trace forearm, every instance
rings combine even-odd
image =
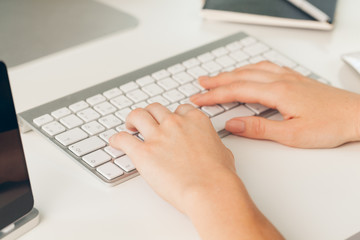
[[[239,178],[234,174],[228,174],[216,184],[209,186],[204,186],[191,193],[187,198],[186,213],[189,216],[203,240],[217,239],[215,240],[224,239],[230,240],[235,239],[270,239],[274,240],[283,238],[279,232],[275,228],[262,214],[256,207],[250,198],[244,186]]]

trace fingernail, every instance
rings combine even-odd
[[[109,140],[109,144],[110,144],[114,141],[115,137],[115,135],[114,135],[110,137]]]
[[[235,119],[237,120],[233,119],[235,120],[230,120],[226,122],[226,130],[228,130],[232,132],[241,133],[245,132],[245,122],[241,120]]]

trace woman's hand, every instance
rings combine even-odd
[[[214,129],[208,117],[199,110],[190,105],[180,105],[174,113],[159,104],[152,104],[143,109],[137,109],[131,112],[127,118],[126,125],[130,130],[137,130],[144,136],[144,142],[126,132],[121,132],[109,139],[111,146],[123,150],[131,159],[142,176],[159,195],[188,216],[192,221],[203,239],[282,239],[282,237],[266,218],[261,214],[251,200],[243,184],[236,174],[233,155],[223,144]]]
[[[328,148],[335,147],[347,142],[360,140],[360,95],[326,85],[305,77],[294,71],[269,62],[261,62],[236,69],[236,70],[213,77],[203,77],[199,79],[200,84],[210,91],[193,96],[191,100],[198,105],[211,105],[236,101],[250,103],[259,103],[279,111],[284,117],[284,121],[276,121],[258,117],[239,117],[228,121],[225,129],[237,135],[251,138],[272,140],[290,146],[304,148]]]
[[[232,154],[223,144],[213,128],[208,117],[199,110],[190,105],[180,105],[174,114],[168,110],[168,109],[157,103],[148,106],[144,109],[140,108],[135,110],[130,113],[126,121],[127,128],[133,130],[138,130],[143,136],[145,140],[144,142],[125,132],[121,132],[113,137],[110,142],[113,147],[121,149],[131,158],[139,172],[145,178],[158,194],[168,201],[182,212],[186,211],[184,204],[186,196],[199,188],[205,187],[209,184],[211,185],[218,178],[230,175],[235,175],[234,159]]]

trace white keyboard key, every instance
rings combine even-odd
[[[209,62],[203,64],[202,67],[207,71],[210,73],[213,73],[218,72],[222,70],[222,67],[218,64],[213,61],[209,61]]]
[[[177,102],[186,97],[178,91],[179,90],[173,89],[168,92],[164,93],[163,96],[172,103]]]
[[[107,179],[110,180],[112,180],[124,174],[123,170],[122,170],[113,163],[111,162],[109,162],[102,165],[96,169],[97,171],[98,172]]]
[[[76,113],[77,112],[86,108],[89,107],[89,104],[84,101],[80,101],[78,102],[77,102],[69,106],[69,107],[72,111]]]
[[[155,96],[164,92],[164,90],[158,85],[154,83],[148,85],[143,87],[142,90],[151,97]]]
[[[121,124],[122,124],[122,121],[116,117],[112,114],[111,114],[109,115],[108,115],[104,117],[98,119],[98,121],[102,124],[107,128],[112,128]]]
[[[111,113],[115,112],[117,109],[117,108],[113,106],[113,105],[108,102],[104,102],[94,106],[94,109],[98,112],[103,116],[104,116]]]
[[[196,67],[189,69],[187,72],[195,78],[197,79],[197,78],[201,76],[205,76],[209,74],[208,73],[206,70],[199,66],[196,66]]]
[[[192,76],[185,72],[183,72],[173,75],[173,79],[175,79],[178,83],[183,84],[193,81],[195,79]]]
[[[243,47],[241,43],[237,41],[232,43],[231,43],[227,45],[226,44],[226,48],[230,51],[233,52],[242,48]]]
[[[34,119],[33,120],[33,121],[36,125],[40,127],[41,126],[54,120],[54,118],[50,115],[48,114],[44,114],[46,115],[43,115]]]
[[[167,91],[171,89],[175,88],[180,85],[173,79],[171,78],[166,78],[164,79],[159,81],[158,84]]]
[[[185,96],[189,97],[195,94],[200,92],[200,89],[199,89],[192,84],[190,83],[183,85],[178,88],[180,92],[182,92]]]
[[[185,67],[184,66],[180,64],[175,64],[177,65],[174,65],[170,67],[167,69],[171,74],[175,74],[181,72],[185,70]]]
[[[59,134],[55,136],[55,139],[61,143],[62,145],[67,146],[74,143],[84,139],[88,137],[88,136],[89,135],[79,128],[76,128],[72,129],[63,133]]]
[[[71,112],[68,108],[64,107],[62,108],[61,108],[57,110],[52,112],[51,115],[57,119],[61,118],[70,114],[71,114]]]
[[[138,90],[135,90],[125,95],[135,103],[137,103],[141,101],[143,101],[149,98],[149,96],[141,90],[140,89],[136,89]]]
[[[249,59],[250,56],[244,53],[243,51],[239,50],[238,51],[231,53],[230,56],[231,57],[237,61],[240,62],[242,62],[248,59]]]
[[[112,156],[110,157],[117,158],[126,154],[122,151],[118,149],[116,149],[110,146],[108,146],[104,148],[105,152],[106,152]]]
[[[75,154],[76,155],[80,157],[94,151],[106,146],[106,143],[96,136],[95,136],[88,138],[79,142],[69,146],[69,150]]]
[[[132,109],[128,107],[123,109],[122,109],[116,112],[115,115],[121,119],[121,120],[125,122],[128,115],[132,110]]]
[[[131,100],[126,97],[122,95],[120,96],[119,96],[109,101],[119,109],[121,109],[132,105],[134,103]]]
[[[235,102],[232,102],[230,103],[219,104],[226,110],[229,110],[239,105],[241,103]]]
[[[104,92],[103,94],[107,99],[111,99],[122,94],[121,90],[117,88],[113,88],[109,90]]]
[[[262,56],[256,56],[251,58],[250,57],[249,61],[251,64],[260,63],[258,62],[264,61],[267,59]]]
[[[98,150],[96,151],[86,155],[83,157],[82,158],[86,163],[92,167],[96,167],[102,164],[111,160],[111,157],[106,153],[102,150]]]
[[[251,56],[255,56],[263,53],[270,49],[269,48],[269,47],[262,43],[256,43],[252,45],[244,48],[243,47],[243,51],[247,54]]]
[[[135,170],[135,167],[130,159],[126,154],[125,156],[123,156],[119,158],[115,159],[114,163],[120,167],[127,172],[129,172]]]
[[[67,129],[64,126],[59,123],[55,121],[54,122],[48,123],[42,126],[42,130],[45,131],[48,135],[53,136],[60,133],[65,131]]]
[[[117,134],[117,131],[113,130],[115,129],[111,129],[109,130],[108,130],[100,134],[99,133],[99,137],[108,143],[109,143],[109,138],[114,135]]]
[[[172,112],[176,112],[175,111],[180,104],[178,103],[174,103],[166,107]]]
[[[240,41],[241,44],[245,46],[248,46],[253,44],[257,42],[257,40],[252,37],[247,37],[241,40]]]
[[[289,59],[281,54],[273,50],[270,51],[263,54],[265,58],[281,66],[286,66],[290,68],[294,68],[297,64],[293,61]]]
[[[123,131],[128,132],[128,133],[133,135],[139,132],[135,131],[132,131],[128,129],[127,129],[125,124],[123,124],[117,127],[116,128],[117,131],[119,132]]]
[[[77,113],[77,117],[78,116],[83,120],[86,122],[88,122],[98,119],[100,116],[100,114],[96,112],[96,111],[91,108],[87,108],[87,109],[81,111]]]
[[[253,116],[255,115],[254,112],[253,112],[244,106],[242,105],[239,106],[228,111],[222,113],[210,119],[216,131],[218,132],[224,129],[225,129],[225,125],[227,121],[233,118],[238,117]]]
[[[147,102],[143,101],[138,103],[137,103],[132,106],[131,109],[133,110],[137,108],[144,108],[148,106],[149,104]]]
[[[201,110],[207,114],[211,117],[212,117],[221,113],[224,112],[224,109],[218,105],[214,105],[212,106],[205,106],[201,107]]]
[[[66,126],[66,127],[70,129],[76,127],[81,126],[79,125],[83,124],[83,121],[78,117],[73,114],[71,115],[70,115],[60,119],[60,122]]]
[[[170,102],[163,97],[159,95],[154,97],[153,97],[148,100],[148,102],[149,104],[154,103],[156,102],[162,104],[160,105],[166,106],[170,104]]]
[[[196,66],[200,64],[200,61],[195,58],[192,58],[188,60],[183,62],[182,64],[187,68],[191,68]]]
[[[106,100],[106,99],[103,95],[99,94],[98,94],[94,96],[86,99],[87,103],[88,103],[93,106]]]
[[[197,58],[203,63],[205,63],[214,59],[215,57],[214,55],[209,52],[208,53],[204,53],[204,54],[198,56]]]
[[[311,71],[301,66],[297,66],[293,69],[296,71],[305,76],[309,76],[311,73]]]
[[[263,105],[256,103],[249,103],[245,104],[246,106],[247,107],[258,115],[270,109],[270,108],[267,107]]]
[[[147,76],[143,77],[139,79],[136,80],[136,83],[142,87],[151,83],[155,82],[155,80],[150,76]]]
[[[139,88],[139,85],[134,82],[129,82],[125,84],[124,84],[121,86],[120,87],[121,90],[126,93],[128,92],[136,89]]]
[[[229,53],[229,52],[226,48],[222,47],[221,47],[219,48],[218,48],[212,51],[212,54],[216,56],[216,57],[220,57]]]
[[[81,126],[83,127],[80,127],[88,133],[88,134],[93,135],[97,134],[104,131],[106,128],[102,125],[96,121],[92,121],[92,122],[87,123]]]
[[[191,99],[187,98],[185,99],[180,101],[181,104],[189,104],[194,106],[194,107],[198,108],[200,107],[191,101],[189,100]]]
[[[156,79],[156,80],[160,80],[162,79],[170,76],[170,73],[168,71],[164,70],[159,70],[161,71],[158,71],[152,74],[152,77]]]
[[[234,60],[226,55],[227,56],[223,56],[216,59],[216,62],[221,65],[221,66],[225,68],[235,65],[237,63]]]

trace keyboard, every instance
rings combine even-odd
[[[120,131],[127,131],[143,140],[142,136],[138,133],[127,130],[124,123],[128,114],[134,109],[145,107],[149,104],[157,102],[173,111],[181,104],[190,103],[189,97],[205,90],[197,82],[198,77],[204,75],[213,76],[225,71],[231,71],[239,67],[252,63],[268,60],[282,66],[286,66],[295,70],[306,76],[328,84],[328,82],[304,67],[255,38],[241,32],[159,62],[119,77],[88,88],[18,114],[21,127],[29,127],[42,135],[104,183],[113,186],[139,175],[128,156],[120,150],[112,148],[108,143],[110,137]],[[219,136],[223,137],[229,134],[224,128],[226,121],[234,117],[258,115],[264,117],[270,117],[277,112],[260,104],[236,102],[211,106],[199,107],[210,119]]]

